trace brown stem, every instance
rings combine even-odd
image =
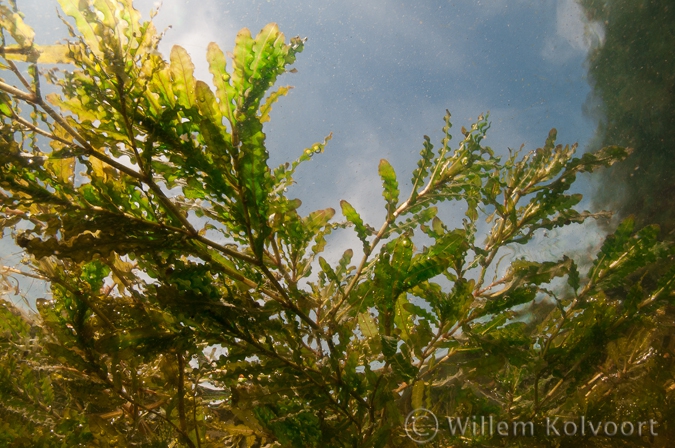
[[[146,406],[138,402],[125,392],[123,390],[119,390],[115,388],[113,383],[107,378],[103,378],[107,385],[120,396],[129,402],[129,403],[137,405],[140,408],[152,414],[165,421],[176,430],[181,437],[190,448],[196,448],[196,447],[185,431],[184,431],[173,423],[170,419],[166,417],[161,413],[153,409],[149,406]]]
[[[201,448],[201,441],[199,431],[199,427],[197,417],[197,393],[198,379],[195,379],[195,387],[193,388],[193,392],[192,396],[193,400],[193,417],[195,432],[196,439],[198,448]]]
[[[292,361],[285,358],[274,351],[264,347],[254,338],[247,334],[241,333],[239,337],[262,352],[267,356],[276,359],[292,368],[308,378],[311,382],[324,391],[325,394],[335,407],[360,428],[361,424],[346,408],[342,407],[338,401],[326,390],[326,386],[315,379],[309,372],[311,372],[319,376],[325,376],[320,372],[311,368],[299,365]],[[361,396],[357,394],[350,388],[348,388],[349,394],[360,404],[367,408],[369,406]],[[329,378],[334,381],[341,387],[348,387],[345,383],[334,377]]]
[[[177,353],[176,356],[178,363],[178,385],[177,383],[178,391],[178,409],[180,426],[181,430],[185,433],[187,432],[187,425],[185,409],[184,394],[185,394],[184,387],[184,376],[185,364],[184,359],[181,353]]]
[[[146,168],[144,162],[141,158],[135,140],[133,127],[127,113],[126,97],[124,93],[124,83],[122,77],[116,74],[117,82],[115,86],[120,100],[120,112],[124,121],[126,132],[138,164],[140,171],[147,175]]]
[[[2,90],[29,103],[34,104],[38,102],[38,100],[35,95],[31,92],[32,93],[27,93],[10,85],[0,81],[0,90]]]
[[[117,331],[115,326],[112,322],[101,310],[98,306],[87,298],[85,294],[82,293],[67,282],[60,278],[52,277],[48,280],[58,284],[64,288],[73,295],[86,304],[103,323],[109,328],[114,331]]]
[[[154,410],[155,407],[162,404],[162,401],[147,405],[140,403],[132,397],[123,389],[119,389],[109,377],[103,371],[98,364],[97,360],[89,347],[83,347],[86,354],[87,361],[97,377],[102,381],[114,392],[131,404],[136,406],[154,415],[160,419],[168,423],[180,436],[190,448],[197,448],[189,437],[187,433],[176,425],[172,420],[160,412]]]

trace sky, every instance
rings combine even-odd
[[[527,151],[542,145],[551,128],[558,128],[558,143],[579,143],[582,152],[597,128],[590,100],[585,63],[588,50],[602,40],[602,27],[584,22],[580,7],[572,0],[547,1],[531,0],[476,0],[430,1],[352,0],[292,1],[270,0],[203,1],[165,0],[154,20],[158,30],[171,26],[159,48],[167,59],[172,45],[179,44],[188,50],[197,68],[197,77],[211,83],[205,58],[207,44],[213,40],[225,51],[233,49],[236,32],[245,26],[255,34],[268,22],[276,22],[288,38],[297,35],[308,39],[294,66],[298,71],[281,76],[277,85],[293,85],[294,89],[277,103],[265,128],[272,167],[298,157],[304,149],[332,132],[333,137],[324,152],[299,168],[292,194],[302,200],[301,214],[329,206],[339,210],[339,199],[347,199],[372,226],[379,228],[385,214],[377,167],[381,158],[389,160],[397,171],[403,196],[422,147],[423,135],[429,135],[434,143],[439,145],[445,110],[452,112],[456,143],[462,126],[468,127],[481,114],[488,112],[492,126],[484,143],[501,155],[524,144]],[[16,0],[19,8],[37,32],[36,43],[52,45],[68,35],[56,14],[56,0]],[[348,234],[336,237],[328,258],[338,259],[347,244],[358,247],[356,238]],[[16,250],[4,237],[0,247],[0,258],[6,265],[17,261]],[[557,234],[560,240],[551,244],[567,247],[570,239],[580,242],[575,229]],[[146,0],[134,2],[145,18],[160,3]],[[586,231],[586,245],[596,244],[600,237],[596,230]],[[39,296],[39,291],[27,292],[28,296]],[[542,253],[530,247],[530,254]],[[535,244],[545,244],[540,236]],[[30,289],[30,281],[21,284]]]

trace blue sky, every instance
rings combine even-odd
[[[165,1],[155,21],[160,29],[172,24],[160,48],[167,55],[173,43],[182,45],[191,53],[201,79],[210,80],[204,57],[206,45],[213,40],[224,49],[232,49],[237,31],[247,26],[254,34],[268,22],[277,22],[284,34],[309,38],[295,65],[299,73],[286,75],[278,82],[296,87],[275,108],[266,130],[273,164],[297,157],[302,149],[332,132],[334,137],[325,153],[300,170],[297,189],[308,210],[323,206],[339,192],[343,198],[357,194],[367,185],[378,188],[376,168],[380,158],[388,158],[402,174],[413,170],[424,134],[438,138],[445,109],[451,109],[457,130],[489,109],[493,125],[487,142],[498,151],[524,143],[531,149],[542,143],[551,127],[558,127],[561,142],[587,142],[594,132],[595,123],[583,114],[583,105],[590,90],[585,78],[584,22],[573,0],[557,2],[523,1],[489,1],[487,6],[475,1],[416,2],[408,1],[349,1],[297,2],[272,0],[254,1]],[[153,8],[153,2],[136,2],[143,13]]]
[[[299,72],[282,76],[278,84],[296,87],[273,108],[272,119],[265,127],[272,165],[294,159],[308,146],[333,132],[333,138],[325,152],[299,169],[293,193],[303,201],[302,213],[331,206],[339,210],[339,199],[349,200],[368,222],[378,227],[385,214],[376,164],[386,157],[396,169],[403,189],[416,163],[424,133],[438,143],[445,109],[451,110],[456,136],[480,114],[489,111],[492,126],[485,143],[504,155],[508,147],[533,149],[542,144],[552,126],[558,129],[559,143],[579,142],[581,151],[594,134],[596,124],[584,110],[590,88],[586,79],[585,59],[591,42],[601,39],[602,31],[597,25],[584,23],[580,8],[571,0],[549,1],[521,0],[393,1],[389,0],[295,1],[268,0],[204,1],[165,0],[155,21],[160,30],[172,24],[160,48],[167,58],[171,46],[178,43],[189,51],[197,68],[197,77],[211,82],[204,56],[208,42],[215,41],[225,50],[232,50],[237,30],[247,26],[254,34],[269,22],[276,22],[287,37],[298,35],[309,39],[294,66]],[[38,43],[51,44],[68,35],[54,12],[58,4],[51,0],[16,0],[28,23],[36,29]],[[336,257],[356,239],[344,234],[334,243]],[[136,7],[147,17],[158,2],[137,0]],[[16,251],[4,240],[0,249],[0,258]],[[595,242],[597,235],[591,232],[589,238]]]

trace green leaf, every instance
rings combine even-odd
[[[219,127],[221,126],[222,115],[217,103],[215,96],[207,84],[202,81],[196,81],[195,88],[198,106],[201,114],[209,120],[210,122]]]
[[[409,269],[413,252],[413,243],[407,235],[401,235],[401,236],[387,244],[385,247],[385,253],[381,258],[383,262],[387,262],[386,252],[391,253],[391,260],[388,262],[396,276],[395,283],[401,283]]]
[[[315,235],[319,230],[325,227],[335,214],[335,210],[332,208],[326,208],[328,209],[318,210],[310,213],[307,217],[303,219],[304,224],[307,230],[311,235]]]
[[[272,105],[282,96],[286,96],[293,87],[291,86],[284,86],[279,88],[275,91],[271,93],[265,102],[260,108],[260,122],[263,123],[269,121],[270,118],[269,115],[272,109]]]
[[[170,67],[173,83],[173,91],[176,96],[178,104],[186,108],[190,108],[197,105],[196,98],[196,81],[194,77],[194,66],[189,55],[185,49],[177,45],[173,45],[170,55]]]
[[[406,381],[411,381],[418,375],[419,369],[412,364],[411,360],[402,353],[398,352],[390,360],[393,370],[398,374]]]
[[[413,317],[406,305],[410,305],[404,293],[396,300],[395,311],[395,317],[394,321],[396,326],[400,331],[400,338],[410,345],[411,341],[411,334],[413,331],[415,326]]]
[[[412,409],[419,409],[424,407],[425,383],[422,381],[418,381],[413,385],[412,396]]]
[[[335,214],[335,210],[329,207],[328,209],[320,210],[311,213],[307,217],[303,219],[303,222],[307,231],[313,240],[314,244],[311,249],[314,254],[317,254],[321,252],[325,246],[326,242],[325,237],[332,229],[328,222],[330,221]]]
[[[438,211],[437,207],[430,207],[428,208],[424,208],[419,212],[401,222],[401,220],[392,223],[384,234],[383,239],[395,232],[401,234],[409,232],[414,232],[418,227],[423,228],[425,223],[434,218]]]
[[[669,253],[666,244],[658,242],[659,226],[647,226],[641,229],[635,234],[633,233],[634,225],[634,218],[630,217],[623,220],[614,234],[607,237],[592,267],[589,271],[588,276],[591,280],[605,288],[615,287],[624,283],[629,275],[665,256]]]
[[[531,286],[529,286],[512,288],[498,296],[491,296],[489,301],[478,315],[495,314],[512,308],[519,305],[533,301],[538,293],[537,289]]]
[[[30,48],[26,48],[19,45],[5,45],[4,57],[7,59],[24,62],[36,62],[46,64],[58,64],[73,63],[69,48],[65,45],[34,45]]]
[[[350,203],[341,199],[340,203],[343,214],[348,221],[354,225],[358,238],[362,241],[364,253],[369,254],[370,252],[370,246],[367,239],[373,232],[366,227],[360,216]]]
[[[340,282],[334,270],[333,269],[323,257],[319,257],[319,262],[321,267],[323,271],[328,277],[331,281],[335,282],[338,286]]]
[[[297,168],[300,164],[309,160],[315,155],[323,152],[328,141],[332,139],[332,133],[330,133],[324,140],[323,142],[317,142],[305,149],[300,157],[291,163],[284,163],[274,170],[274,177],[277,184],[275,188],[278,191],[289,187],[294,183],[293,176]]]
[[[66,158],[57,153],[51,152],[48,159],[45,163],[45,167],[52,172],[54,176],[60,183],[67,184],[71,184],[75,173],[75,157]]]
[[[237,102],[237,110],[248,113],[258,110],[260,102],[266,91],[276,80],[279,75],[285,72],[285,66],[293,62],[295,53],[301,50],[301,46],[291,44],[290,46],[284,43],[284,36],[279,30],[276,24],[270,23],[263,28],[253,40],[249,29],[243,29],[237,34],[233,56],[233,63],[234,69],[231,80],[238,97]]]
[[[87,3],[76,0],[58,0],[61,7],[65,13],[74,19],[78,30],[82,35],[89,49],[97,56],[102,56],[99,44],[99,39],[95,32],[95,27],[91,25],[95,20],[92,13],[89,8]]]
[[[391,358],[395,355],[397,351],[398,341],[395,337],[380,334],[382,345],[382,352],[386,358]]]
[[[8,117],[12,117],[13,115],[11,104],[11,102],[9,96],[4,93],[0,93],[0,113],[5,116]]]
[[[419,188],[421,187],[429,175],[429,171],[432,165],[434,156],[433,147],[428,136],[424,135],[424,139],[423,148],[420,153],[421,157],[418,163],[418,168],[413,171],[413,176],[411,182],[413,186],[411,196],[411,202],[414,202],[417,196]]]
[[[572,287],[575,292],[579,289],[580,285],[580,276],[577,267],[576,263],[572,260],[570,265],[568,279],[568,284]]]
[[[235,120],[234,116],[235,104],[235,91],[230,82],[230,76],[226,69],[226,59],[224,54],[217,44],[210,42],[207,48],[207,60],[209,63],[209,70],[213,77],[213,82],[216,89],[216,94],[218,98],[220,111],[222,116],[226,117],[230,124],[231,129],[235,128]]]
[[[386,202],[386,206],[388,219],[392,219],[393,215],[397,208],[399,199],[399,195],[398,184],[395,172],[393,168],[387,160],[381,159],[378,169],[379,174],[382,179],[384,188],[383,192],[383,196]]]
[[[369,338],[373,338],[379,335],[377,325],[374,321],[369,312],[365,312],[359,313],[358,318],[358,322],[359,328],[361,332],[365,337]]]
[[[0,5],[0,27],[5,30],[7,30],[20,47],[24,48],[28,48],[32,46],[35,35],[35,33],[32,28],[25,24],[21,15],[13,12],[8,8],[3,5]]]

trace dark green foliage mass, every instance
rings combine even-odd
[[[626,163],[618,165],[599,176],[602,182],[612,181],[613,189],[601,189],[596,201],[617,209],[623,216],[634,215],[640,225],[657,222],[665,233],[675,229],[675,90],[675,59],[672,52],[675,47],[675,8],[670,0],[609,0],[605,1],[583,0],[581,4],[590,20],[598,21],[604,26],[604,42],[590,53],[588,61],[589,74],[594,89],[593,94],[601,103],[601,123],[596,138],[598,147],[609,142],[632,147],[636,149]]]
[[[628,151],[614,145],[574,158],[576,146],[557,144],[553,129],[540,149],[499,158],[482,142],[490,124],[483,116],[452,145],[450,114],[445,115],[442,140],[437,148],[425,137],[410,191],[403,189],[394,167],[384,159],[379,166],[386,217],[379,227],[368,224],[350,203],[341,201],[342,222],[331,207],[301,216],[300,201],[285,195],[297,167],[323,151],[329,136],[301,152],[296,161],[270,168],[264,129],[273,103],[289,91],[288,86],[269,91],[303,48],[303,39],[286,39],[273,23],[254,36],[242,29],[230,58],[213,42],[206,53],[212,84],[195,79],[191,56],[175,45],[167,61],[157,52],[159,37],[151,22],[143,22],[129,0],[58,1],[74,22],[70,43],[51,47],[35,45],[32,31],[12,8],[0,4],[1,23],[5,36],[0,99],[0,222],[12,233],[36,274],[49,280],[51,296],[37,301],[38,315],[26,316],[4,302],[0,308],[0,440],[4,446],[186,447],[412,447],[427,430],[410,424],[411,411],[426,407],[443,422],[430,446],[662,446],[673,437],[673,345],[666,336],[675,324],[670,317],[675,279],[674,247],[658,238],[657,226],[636,227],[632,219],[625,220],[587,267],[566,256],[542,262],[520,259],[499,268],[504,249],[531,241],[538,233],[606,215],[577,209],[582,196],[568,192],[578,174],[608,166],[628,156]],[[582,415],[593,421],[657,421],[658,436],[646,432],[629,436],[581,435],[571,438],[548,437],[540,425],[548,418],[576,419]],[[443,416],[490,416],[497,420],[537,422],[534,436],[453,435]],[[323,257],[331,232],[354,230],[361,244],[347,249],[335,264]],[[439,217],[438,208],[453,205],[464,212],[463,224],[455,229]],[[41,82],[53,83],[58,93],[42,96]],[[67,64],[62,72],[43,63]]]

